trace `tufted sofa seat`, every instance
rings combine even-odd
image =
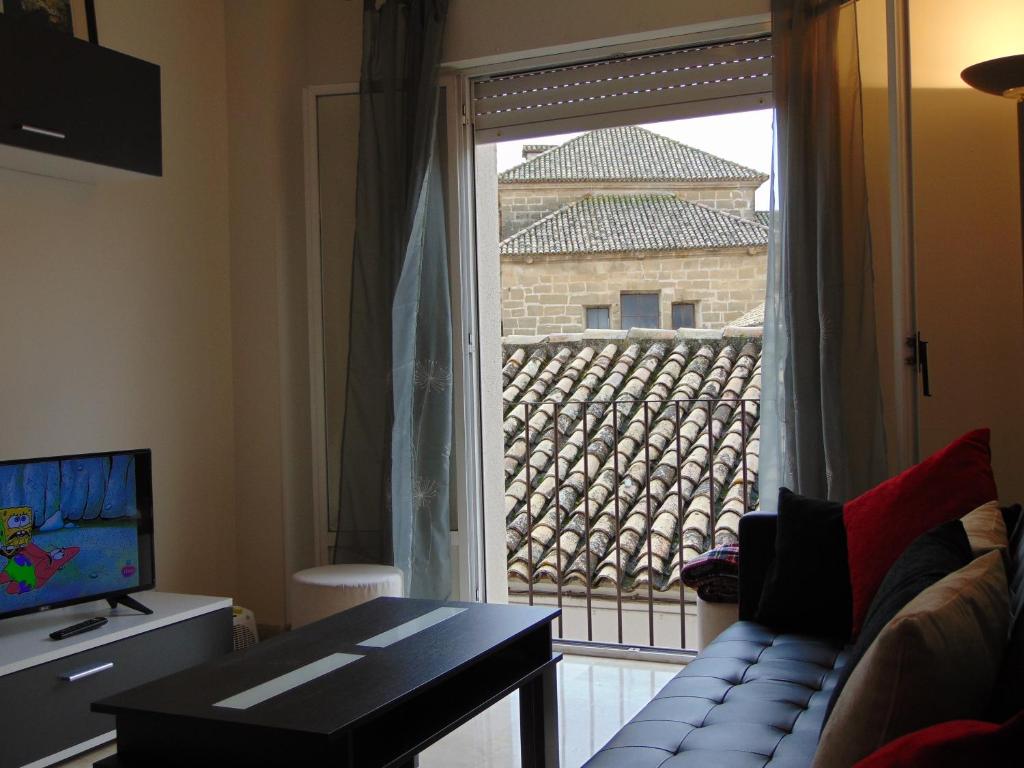
[[[724,631],[676,676],[643,710],[620,730],[583,768],[809,768],[816,751],[829,698],[848,656],[844,648],[823,638],[778,633],[750,620],[756,612],[767,571],[774,557],[777,516],[771,513],[750,512],[740,520],[739,621]]]
[[[809,766],[816,750],[830,694],[847,656],[842,648],[819,638],[775,633],[759,624],[742,620],[732,625],[694,659],[584,767],[589,768],[782,768]]]

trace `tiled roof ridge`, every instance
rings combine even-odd
[[[601,180],[608,181],[708,181],[754,182],[762,183],[770,177],[763,172],[706,151],[638,125],[590,130],[555,146],[498,174],[499,183],[527,184],[549,181],[559,181],[564,182]],[[569,176],[555,176],[541,179],[516,177],[516,174],[525,170],[532,164],[541,165],[537,161],[552,153],[570,149],[575,145],[584,141],[593,140],[596,134],[603,134],[622,130],[635,131],[656,142],[664,142],[676,151],[680,150],[693,153],[710,165],[721,164],[740,172],[740,175],[723,174],[690,178],[677,175],[673,176],[667,175],[649,179],[637,176],[621,177],[617,176],[586,178]]]
[[[579,142],[587,137],[592,131],[587,131],[560,144],[553,145],[550,148],[528,160],[525,160],[498,174],[499,183],[502,181],[520,181],[511,178],[510,174],[520,169],[533,163],[542,157],[557,150],[561,150]],[[530,180],[523,180],[528,183]]]
[[[674,330],[662,329],[634,329],[617,331],[613,329],[591,330],[575,332],[529,335],[513,335],[502,337],[501,342],[504,349],[515,348],[509,355],[504,368],[512,366],[515,350],[540,346],[567,345],[632,342],[641,343],[647,342],[716,341],[727,339],[737,340],[742,339],[759,338],[759,334],[747,333],[751,329],[732,325],[717,329],[696,329],[686,328]]]
[[[503,245],[528,232],[540,226],[568,210],[579,205],[582,201],[591,197],[591,194],[584,194],[579,198],[568,203],[543,216],[536,221],[499,241],[499,254]]]
[[[761,212],[755,211],[751,211],[751,217],[747,217],[737,212],[725,209],[718,209],[707,205],[700,201],[691,201],[696,205],[700,205],[730,216],[745,222],[765,229],[769,228],[767,224],[761,221],[757,215]]]
[[[707,204],[698,200],[693,201],[685,201],[697,206],[706,208],[716,213],[726,215],[745,223],[751,225],[767,230],[771,230],[769,224],[761,220],[761,215],[769,212],[753,210],[753,218],[749,218],[737,212],[726,209],[721,209]]]
[[[761,302],[760,304],[730,321],[728,326],[735,331],[740,331],[744,328],[759,327],[763,328],[766,308],[765,302]]]

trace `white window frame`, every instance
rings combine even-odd
[[[485,599],[478,540],[482,540],[479,517],[469,511],[480,508],[480,420],[475,410],[480,404],[478,377],[481,367],[476,361],[477,318],[476,291],[463,288],[475,285],[475,261],[462,260],[458,244],[476,240],[472,230],[464,231],[460,228],[473,226],[474,218],[458,215],[463,205],[472,204],[473,184],[467,185],[461,174],[472,173],[472,165],[453,161],[464,150],[465,140],[461,120],[447,120],[448,157],[447,184],[451,199],[448,208],[449,263],[453,310],[455,427],[453,456],[457,481],[454,488],[458,530],[452,533],[451,546],[457,574],[453,597],[460,599]],[[324,356],[322,242],[321,237],[317,99],[324,96],[359,96],[359,83],[343,83],[305,87],[303,95],[307,286],[309,337],[314,534],[317,565],[328,564],[328,551],[332,545],[329,518]],[[462,85],[457,79],[444,78],[446,114],[458,116]]]
[[[327,444],[325,394],[322,258],[321,254],[320,185],[318,140],[317,99],[323,96],[359,96],[359,83],[340,83],[305,87],[302,94],[306,231],[307,311],[309,342],[311,415],[311,463],[313,478],[312,497],[315,529],[313,538],[316,551],[315,565],[327,565],[330,545],[327,468]]]
[[[492,299],[500,289],[500,262],[497,250],[498,219],[496,170],[484,167],[494,159],[477,150],[472,123],[471,83],[474,78],[531,69],[761,35],[771,32],[767,15],[756,19],[722,20],[720,25],[652,34],[644,40],[583,44],[576,50],[541,56],[510,55],[483,65],[449,66],[442,70],[441,81],[448,95],[449,233],[453,304],[457,309],[455,341],[456,376],[456,441],[460,541],[462,562],[470,568],[469,594],[487,602],[507,602],[508,592],[504,515],[492,514],[502,524],[488,526],[488,511],[501,510],[504,492],[503,463],[504,447],[500,429],[484,429],[484,425],[501,424],[500,358],[500,309]],[[679,117],[677,109],[644,110],[638,120],[646,122]],[[494,238],[479,237],[481,244],[494,239],[492,259],[478,253],[478,235],[491,230]],[[494,196],[494,211],[480,205],[480,192]]]

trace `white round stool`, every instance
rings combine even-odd
[[[312,568],[297,572],[292,576],[289,600],[289,619],[293,629],[322,619],[380,596],[403,597],[403,580],[401,571],[391,566],[368,564],[340,564]]]

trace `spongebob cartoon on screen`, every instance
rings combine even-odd
[[[33,516],[31,507],[11,507],[0,509],[0,555],[7,560],[0,572],[0,589],[5,589],[8,594],[15,595],[40,589],[65,565],[79,553],[79,547],[57,548],[47,551],[32,542],[33,528]]]
[[[134,452],[20,461],[0,461],[0,617],[62,605],[92,597],[126,592],[140,585],[139,512],[136,483],[137,471]]]

